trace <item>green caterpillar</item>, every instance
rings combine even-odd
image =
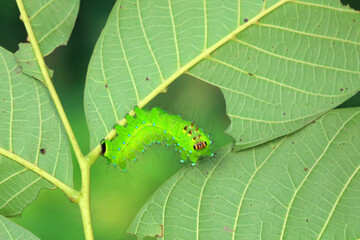
[[[158,107],[154,107],[151,111],[135,108],[136,118],[129,115],[126,116],[127,125],[123,126],[117,125],[115,126],[118,136],[112,140],[101,140],[102,154],[107,158],[110,164],[117,165],[124,170],[126,170],[127,159],[136,161],[135,151],[144,152],[144,145],[150,145],[153,143],[159,143],[165,141],[167,146],[174,146],[176,150],[180,152],[182,159],[179,161],[183,162],[189,158],[193,166],[201,156],[214,156],[209,146],[213,143],[209,138],[210,136],[204,133],[202,129],[195,126],[193,122],[183,120],[179,115],[171,115]]]

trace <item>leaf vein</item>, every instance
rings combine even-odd
[[[327,219],[326,220],[324,225],[319,235],[318,239],[320,239],[324,233],[332,217],[335,210],[339,203],[339,202],[345,191],[355,176],[358,172],[360,168],[360,164],[355,170],[346,183],[338,196],[330,213]],[[352,116],[349,121],[346,122],[342,127],[342,128],[346,126],[345,125],[357,115],[360,113],[360,112],[358,112]]]
[[[2,53],[0,51],[0,55],[3,61],[4,65],[6,68],[7,73],[9,82],[10,94],[10,119],[9,126],[10,124],[9,131],[9,151],[12,152],[13,150],[12,142],[13,142],[12,132],[13,130],[13,123],[14,105],[13,92],[11,80],[11,76],[10,73],[9,68],[5,59]]]
[[[177,67],[179,70],[181,66],[180,59],[180,54],[178,44],[176,28],[174,20],[173,12],[172,7],[171,0],[168,0],[169,9],[170,13],[170,16],[172,24],[173,34],[174,38],[175,46],[177,57]]]
[[[198,208],[197,213],[197,217],[196,234],[196,239],[199,239],[199,230],[200,214],[201,202],[203,195],[204,190],[207,183],[210,177],[218,166],[222,161],[225,157],[226,156],[228,155],[231,150],[231,148],[226,152],[224,154],[217,162],[213,167],[211,171],[208,173],[207,177],[202,185],[201,190],[199,197]]]
[[[277,145],[269,154],[259,166],[259,167],[254,170],[254,172],[247,183],[239,202],[239,205],[237,211],[233,228],[232,240],[234,240],[236,232],[238,220],[240,215],[240,211],[244,200],[246,195],[249,188],[250,183],[252,182],[255,176],[259,171],[265,164],[270,158],[277,150],[282,143],[284,142],[287,137],[285,136]]]
[[[29,188],[37,182],[43,178],[41,177],[38,178],[34,181],[25,187],[20,191],[15,194],[10,198],[1,206],[0,205],[0,209],[2,209],[16,197]]]
[[[266,27],[271,28],[278,29],[282,30],[299,34],[313,37],[318,38],[326,39],[331,40],[342,42],[343,42],[356,45],[360,45],[360,43],[344,39],[323,35],[311,33],[297,30],[285,27],[274,25],[269,24],[265,23],[257,22],[256,25],[258,25],[261,27]]]
[[[67,22],[67,19],[69,19],[74,10],[76,6],[76,2],[75,0],[72,8],[68,13],[64,19],[58,24],[48,32],[39,40],[38,39],[38,44],[39,44],[47,37],[60,27],[62,24]]]
[[[119,22],[119,17],[121,5],[121,0],[118,5],[117,18],[117,30],[118,36],[120,43],[120,44],[125,62],[129,72],[133,85],[135,91],[138,104],[140,103],[140,100],[138,91],[131,68],[130,68],[128,60],[126,55],[125,48],[124,48],[122,39],[120,31]]]
[[[288,57],[284,56],[274,53],[270,52],[266,50],[255,46],[237,39],[234,39],[234,41],[252,48],[269,55],[279,58],[294,62],[312,66],[325,69],[329,69],[332,70],[345,72],[355,74],[360,74],[360,72],[355,71],[351,70],[338,68],[330,66],[322,65],[305,61]]]
[[[160,75],[161,81],[162,82],[164,82],[164,79],[163,74],[161,70],[158,62],[156,57],[150,44],[150,42],[145,30],[143,23],[140,7],[140,2],[141,1],[137,0],[137,4],[139,19],[142,31],[147,45],[149,49],[156,66]]]
[[[100,55],[100,59],[101,69],[105,84],[107,84],[107,79],[104,67],[103,60],[103,48],[104,44],[103,44],[105,33],[101,39]],[[112,96],[109,89],[111,87],[107,86],[109,87],[105,87],[107,93],[109,97],[110,103],[114,113],[115,119],[118,120],[117,111],[116,111]]]

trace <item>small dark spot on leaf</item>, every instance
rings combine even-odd
[[[22,66],[18,65],[15,70],[16,73],[18,74],[22,73]]]
[[[284,111],[283,115],[285,116],[286,114]]]
[[[224,227],[223,230],[223,231],[230,232],[234,232],[234,230],[232,230],[232,229],[228,227]]]
[[[250,57],[246,58],[249,60],[250,60]]]
[[[311,122],[313,123],[314,125],[316,121],[315,120]]]
[[[46,150],[47,149],[44,148],[40,149],[41,154],[43,154],[43,156],[46,152]]]
[[[335,45],[335,42],[331,43],[334,45]]]
[[[208,172],[205,173],[208,174]]]
[[[147,81],[151,80],[150,79],[150,77],[148,76],[144,79]]]
[[[120,10],[121,9],[124,7],[120,6]]]
[[[293,144],[294,144],[294,141],[290,142]]]
[[[249,72],[248,75],[253,76],[253,74]]]
[[[252,202],[250,205],[251,206],[253,206]]]
[[[240,141],[242,141],[241,137],[239,140]]]
[[[334,104],[334,102],[331,102],[331,104]]]
[[[7,112],[3,111],[1,111],[5,114]]]
[[[345,89],[341,88],[340,87],[340,91],[343,91]]]
[[[277,147],[273,147],[274,151],[276,148]]]
[[[249,21],[248,20],[247,18],[244,18],[244,21],[245,23]]]
[[[348,90],[348,88],[345,88],[345,90]]]
[[[354,20],[353,18],[353,22],[356,22],[355,18]]]
[[[304,168],[304,170],[306,173],[309,169],[308,168]]]
[[[343,145],[347,144],[345,143],[345,142],[341,144]]]
[[[108,88],[108,86],[109,85],[105,84],[105,88]]]
[[[1,99],[4,101],[5,101],[5,98]]]
[[[309,219],[306,219],[306,222],[309,222]]]

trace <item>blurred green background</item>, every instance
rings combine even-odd
[[[108,166],[104,158],[100,157],[92,169],[91,182],[91,205],[95,239],[135,239],[135,237],[126,234],[126,230],[147,199],[160,185],[183,165],[172,159],[180,159],[176,152],[163,146],[153,146],[148,148],[145,154],[139,154],[138,161],[130,166],[128,173],[122,173],[119,169]],[[89,135],[85,118],[83,103],[83,92],[87,68],[94,46],[115,1],[106,0],[102,1],[93,0],[81,1],[79,15],[72,35],[67,46],[58,48],[53,54],[46,58],[49,67],[55,70],[53,81],[83,152],[87,153],[89,149]],[[182,76],[169,87],[167,94],[161,94],[149,104],[149,107],[158,105],[166,109],[171,113],[182,114],[185,119],[193,120],[200,126],[204,127],[213,137],[214,141],[219,147],[232,139],[222,133],[230,123],[225,113],[225,105],[223,97],[219,89],[208,85],[190,77]],[[77,205],[69,202],[60,190],[41,190],[37,200],[25,209],[20,219],[12,219],[17,223],[26,228],[42,239],[84,239],[80,213]],[[18,12],[15,1],[0,1],[0,45],[12,52],[17,51],[19,42],[24,42],[27,37]],[[80,172],[76,161],[73,155],[75,188],[79,189],[80,183]],[[358,106],[360,101],[360,93],[354,97],[341,106]],[[343,3],[350,3],[352,7],[360,9],[360,0],[344,0]]]

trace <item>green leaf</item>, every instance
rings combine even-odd
[[[112,129],[113,125],[136,105],[142,107],[183,73],[189,74],[218,87],[222,90],[227,104],[227,112],[232,122],[228,130],[237,142],[238,148],[244,148],[256,145],[295,131],[346,100],[356,93],[360,88],[360,67],[358,63],[360,48],[360,13],[342,5],[339,0],[267,1],[227,1],[211,0],[207,1],[123,0],[116,3],[95,48],[89,67],[86,84],[85,97],[85,109],[93,147]]]
[[[72,186],[72,164],[69,144],[65,131],[62,126],[61,122],[47,89],[44,85],[22,73],[21,68],[18,64],[14,55],[0,47],[0,147],[13,153],[35,164],[65,183]],[[16,216],[20,214],[24,208],[35,199],[40,189],[53,187],[51,184],[33,172],[25,168],[12,160],[0,155],[0,214],[7,216]]]
[[[0,239],[5,240],[23,239],[30,240],[35,240],[39,239],[33,234],[27,230],[14,223],[11,221],[0,215]]]
[[[43,56],[47,56],[59,46],[66,45],[74,26],[79,8],[80,0],[23,0],[23,2],[30,20],[34,32]],[[19,49],[15,54],[24,72],[30,76],[38,79],[43,82],[43,78],[30,43],[23,43],[19,45]]]
[[[360,237],[360,209],[358,205],[360,198],[360,150],[360,108],[333,110],[300,131],[257,147],[238,152],[231,152],[229,148],[223,150],[213,159],[205,159],[196,167],[183,168],[159,188],[147,202],[130,227],[129,232],[135,234],[140,238],[157,235],[167,239],[321,239],[356,239]]]
[[[21,67],[22,72],[33,78],[40,80],[41,82],[45,84],[44,81],[41,71],[35,56],[34,51],[30,43],[20,43],[19,45],[19,49],[15,54],[16,57],[18,62]],[[53,75],[53,70],[49,69],[49,74],[51,78]]]

